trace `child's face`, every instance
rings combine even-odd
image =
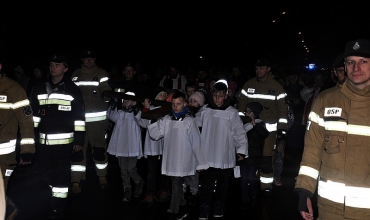
[[[192,98],[190,98],[189,101],[189,106],[195,107],[199,107],[200,105],[196,99]]]
[[[130,100],[124,100],[122,105],[127,108],[131,105],[132,105],[132,101]]]
[[[227,93],[226,95],[224,92],[214,92],[213,95],[213,100],[216,105],[216,106],[220,107],[224,102],[227,97]]]
[[[186,91],[189,98],[195,91],[195,88],[193,87],[190,87],[186,88]]]
[[[156,100],[158,100],[162,101],[166,100],[167,96],[168,95],[164,92],[161,92],[157,95]]]
[[[176,99],[172,99],[171,106],[172,104],[172,110],[176,113],[178,113],[182,111],[186,105],[185,99],[184,99],[180,97]]]
[[[256,118],[255,117],[254,113],[252,112],[250,108],[247,107],[245,113],[246,111],[246,116],[252,119]]]

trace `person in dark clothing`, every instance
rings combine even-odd
[[[250,206],[255,206],[257,201],[257,197],[259,193],[260,189],[259,182],[259,176],[257,172],[262,165],[263,159],[263,151],[265,139],[268,137],[269,133],[264,122],[260,118],[259,116],[264,107],[258,102],[249,102],[246,107],[245,114],[250,120],[250,122],[244,124],[244,127],[247,132],[248,142],[248,149],[249,157],[243,160],[237,161],[237,165],[240,166],[240,184],[242,196],[242,203],[241,208],[245,209]]]

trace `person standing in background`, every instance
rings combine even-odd
[[[81,90],[85,104],[86,132],[86,136],[82,151],[75,152],[71,158],[71,165],[72,174],[71,178],[72,186],[72,191],[75,195],[81,193],[81,186],[86,179],[86,157],[89,144],[90,145],[96,173],[99,179],[99,187],[103,190],[109,186],[106,178],[108,167],[107,142],[106,138],[107,136],[108,120],[106,115],[109,99],[104,96],[105,92],[112,90],[108,83],[109,77],[107,71],[97,65],[96,64],[96,53],[92,50],[84,50],[81,54],[82,65],[72,73],[72,80]]]
[[[284,154],[285,144],[288,126],[287,122],[287,105],[285,101],[286,94],[282,85],[279,81],[275,80],[273,75],[271,73],[271,64],[269,60],[262,58],[257,60],[255,67],[256,76],[248,80],[243,87],[239,98],[238,107],[239,112],[243,112],[249,102],[258,102],[262,104],[264,108],[260,115],[261,120],[265,122],[266,126],[270,133],[265,142],[263,164],[260,171],[261,189],[264,195],[268,197],[272,195],[273,184],[278,187],[283,186],[280,177],[283,170]]]

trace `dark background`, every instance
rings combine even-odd
[[[216,3],[192,2],[178,2],[174,5],[170,3],[139,3],[135,5],[124,2],[111,3],[103,2],[71,3],[57,1],[49,4],[38,6],[33,2],[28,6],[24,3],[10,7],[3,7],[0,16],[0,52],[5,63],[4,70],[11,71],[17,64],[29,69],[36,64],[47,66],[51,53],[60,52],[67,55],[72,71],[80,64],[80,51],[88,47],[94,48],[98,56],[97,63],[107,69],[112,65],[122,65],[128,62],[140,62],[148,73],[171,62],[184,67],[192,67],[200,62],[212,65],[227,65],[232,64],[253,65],[259,57],[269,58],[274,65],[296,65],[303,66],[313,62],[318,67],[327,67],[331,65],[338,53],[343,52],[346,42],[350,40],[369,37],[370,18],[366,3],[345,4],[308,1],[299,1],[291,3],[281,3],[264,1],[235,3],[225,2]],[[309,51],[304,48],[305,44]]]

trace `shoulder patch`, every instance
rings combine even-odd
[[[342,112],[342,108],[333,107],[331,108],[325,108],[324,117],[340,117]]]

